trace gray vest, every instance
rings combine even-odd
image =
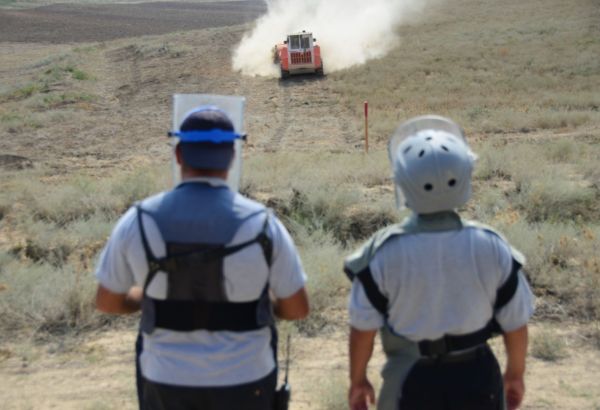
[[[157,328],[181,331],[207,330],[212,331],[249,331],[272,325],[273,321],[272,307],[268,295],[268,283],[265,283],[262,294],[257,300],[246,302],[232,302],[227,299],[224,282],[223,261],[225,257],[255,243],[260,244],[269,266],[272,252],[272,244],[267,232],[269,218],[267,213],[262,231],[252,240],[233,246],[227,246],[245,221],[258,214],[268,212],[265,207],[238,194],[225,187],[213,187],[206,183],[181,183],[173,190],[147,199],[137,205],[139,227],[150,270],[144,285],[144,296],[142,304],[142,331],[150,335]],[[142,220],[142,212],[154,219],[166,246],[166,257],[156,258],[148,245]],[[146,291],[148,286],[158,271],[165,272],[167,276],[167,295],[165,300],[159,300],[149,297]]]

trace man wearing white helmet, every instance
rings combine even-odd
[[[141,371],[144,381],[141,408],[149,410],[220,410],[229,409],[272,410],[277,377],[275,316],[288,320],[302,319],[308,312],[308,302],[304,287],[306,277],[293,242],[281,222],[262,205],[245,197],[229,188],[226,182],[234,154],[234,141],[244,136],[236,133],[228,114],[215,106],[203,106],[194,110],[185,117],[178,130],[170,134],[180,138],[175,150],[182,182],[173,189],[145,199],[127,211],[117,224],[100,258],[96,273],[99,283],[96,302],[99,310],[109,313],[122,314],[142,310],[141,331],[143,335],[143,351],[140,358]]]
[[[394,173],[398,204],[409,208],[413,213],[400,224],[388,227],[378,232],[363,246],[345,260],[344,270],[353,282],[349,305],[351,330],[350,339],[350,380],[349,402],[352,410],[362,410],[375,401],[375,393],[367,377],[367,366],[372,353],[375,335],[379,330],[387,360],[382,372],[383,384],[378,401],[379,410],[445,409],[468,410],[518,409],[524,394],[524,376],[527,347],[527,323],[533,312],[533,296],[521,270],[525,258],[493,229],[475,222],[463,220],[455,211],[471,197],[471,175],[475,159],[458,125],[443,117],[425,116],[415,118],[401,125],[390,140],[389,153]],[[494,334],[502,334],[507,355],[507,363],[503,378],[496,359],[486,342]]]

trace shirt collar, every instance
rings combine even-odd
[[[224,179],[216,177],[191,177],[186,179],[182,181],[177,185],[178,187],[184,184],[191,183],[204,183],[209,185],[213,187],[227,187],[227,183]]]

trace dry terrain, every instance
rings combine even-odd
[[[107,180],[122,172],[151,171],[165,174],[170,152],[165,135],[170,125],[171,94],[176,93],[240,94],[247,97],[246,126],[249,136],[244,158],[257,176],[248,179],[247,189],[291,218],[307,217],[294,207],[298,186],[321,182],[330,187],[366,180],[358,198],[366,205],[343,210],[352,241],[365,237],[365,209],[379,201],[392,204],[393,196],[386,173],[385,142],[394,124],[409,116],[431,111],[460,118],[487,165],[501,153],[493,175],[478,176],[476,191],[483,194],[488,185],[500,191],[485,202],[504,204],[511,192],[526,189],[500,172],[503,164],[522,154],[541,159],[546,146],[561,152],[548,154],[573,184],[588,190],[573,221],[589,221],[590,232],[577,225],[573,233],[559,234],[558,244],[571,251],[557,259],[548,265],[561,275],[599,275],[597,224],[600,174],[596,171],[600,138],[599,98],[600,4],[596,0],[507,2],[504,9],[494,1],[457,0],[437,3],[422,22],[401,27],[402,45],[388,57],[321,78],[301,77],[284,82],[274,78],[244,77],[231,70],[231,52],[256,17],[267,10],[262,0],[227,2],[166,2],[131,4],[55,4],[39,7],[0,9],[0,189],[14,197],[0,197],[0,250],[23,261],[55,263],[56,247],[40,256],[32,251],[34,222],[19,221],[19,212],[36,198],[19,194],[31,182],[45,194],[66,184],[82,185]],[[134,320],[105,323],[96,318],[95,326],[56,331],[9,328],[0,337],[0,409],[134,409],[133,356]],[[537,345],[528,370],[525,409],[600,409],[600,310],[594,285],[587,286],[587,299],[576,303],[582,294],[558,294],[553,283],[540,280],[536,289],[539,312],[531,331]],[[294,391],[293,410],[343,409],[347,373],[344,299],[348,285],[333,284],[335,298],[319,302],[324,323],[311,322],[310,330],[285,326],[282,333],[293,333],[291,377]],[[64,256],[70,265],[91,277],[93,259],[105,235]],[[372,157],[362,157],[362,100],[373,100]],[[509,225],[527,212],[513,203],[497,212],[492,221]],[[302,180],[279,181],[280,189],[294,188],[291,200],[260,182],[292,175]],[[336,160],[357,169],[342,180],[336,180]],[[5,285],[0,254],[0,305],[13,289]],[[69,224],[50,215],[36,219],[53,222],[58,230]],[[512,80],[531,86],[532,92],[514,91]],[[374,379],[383,356],[378,351],[371,367]],[[322,267],[309,259],[306,264],[309,277]],[[583,170],[574,166],[582,157],[593,165]],[[34,307],[36,293],[27,287],[24,293]],[[580,261],[575,248],[584,248],[590,252]],[[342,254],[348,251],[345,237],[336,249]],[[479,203],[466,211],[479,217]],[[527,151],[510,152],[511,143]],[[356,191],[339,197],[355,200]],[[279,164],[281,171],[269,170],[269,164]],[[10,6],[32,4],[0,1]],[[575,36],[569,27],[583,27]],[[299,239],[303,251],[311,247]],[[584,283],[600,285],[599,278]],[[497,340],[493,347],[502,354]]]

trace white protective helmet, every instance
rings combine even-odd
[[[420,214],[425,214],[454,209],[466,203],[471,195],[471,175],[476,156],[468,146],[461,128],[455,122],[440,116],[429,115],[413,118],[400,125],[390,139],[388,148],[396,185],[396,193],[397,205],[401,208],[405,206]]]

